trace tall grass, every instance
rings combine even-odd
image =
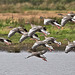
[[[2,3],[0,6],[0,13],[4,13],[9,12],[18,13],[23,12],[27,10],[75,10],[74,6],[75,8],[75,1],[70,1],[70,2],[63,0],[58,0],[60,1],[52,0],[54,1],[49,0],[39,1],[35,0],[35,1],[30,2],[32,1],[21,2],[11,3],[4,3],[6,4]]]

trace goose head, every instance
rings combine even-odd
[[[46,57],[40,57],[45,61],[47,61]]]

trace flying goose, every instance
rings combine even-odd
[[[67,15],[63,17],[61,21],[61,25],[62,27],[66,25],[65,24],[69,21],[72,21],[72,23],[74,18],[70,15]]]
[[[6,39],[2,37],[0,37],[0,41],[8,45],[12,45],[11,44],[12,41],[8,39]]]
[[[44,41],[36,41],[32,47],[32,50],[36,50],[36,48],[42,45],[43,46],[47,48],[51,51],[54,50],[52,46],[50,46]]]
[[[68,15],[72,17],[74,17],[75,15],[75,13],[71,12],[66,15]],[[60,15],[64,17],[65,16],[67,16],[60,13],[57,15]]]
[[[63,18],[61,20],[61,24],[59,24],[56,20],[52,19],[44,19],[44,25],[49,25],[50,24],[59,28],[57,29],[60,29],[60,27],[64,27],[67,22],[70,21],[75,22],[75,14],[70,14],[63,16]]]
[[[57,27],[59,30],[61,26],[56,20],[52,19],[48,19],[44,17],[40,16],[42,17],[39,18],[44,20],[44,25],[50,25],[50,24]]]
[[[25,59],[29,58],[33,56],[35,56],[44,60],[45,61],[47,61],[45,56],[42,54],[44,54],[48,51],[47,50],[43,50],[43,51],[34,52],[33,51],[31,55],[25,58]]]
[[[41,32],[45,34],[46,35],[47,35],[51,34],[46,31],[46,27],[40,26],[34,26],[29,30],[28,35],[29,36],[30,36],[37,32]]]
[[[75,22],[75,15],[72,11],[71,13],[66,14],[68,15],[63,15],[63,17],[61,21],[61,25],[62,27],[66,25],[65,24],[69,21]]]
[[[52,19],[44,19],[44,25],[50,25],[50,24],[57,27],[59,30],[61,26],[56,20]]]
[[[25,39],[29,37],[34,39],[35,40],[41,40],[39,39],[37,34],[35,34],[28,36],[28,32],[24,32],[19,41],[20,43],[24,41]]]
[[[54,43],[59,47],[60,44],[61,46],[61,42],[57,42],[56,39],[57,38],[51,37],[45,37],[45,40],[42,40],[49,44]]]
[[[75,15],[75,13],[71,12],[66,15],[71,15],[69,16],[74,17]]]
[[[68,42],[68,44],[65,49],[65,53],[66,53],[70,52],[74,47],[75,49],[75,41],[71,42],[67,39],[66,39]]]
[[[46,36],[50,34],[50,33],[46,31],[46,27],[41,26],[39,25],[35,25],[30,22],[25,22],[26,24],[30,24],[31,25],[31,29],[29,31],[28,35],[30,36],[37,32],[41,32],[45,34]]]
[[[22,33],[27,32],[27,30],[21,27],[16,27],[18,28],[14,28],[11,30],[10,31],[8,35],[8,37],[11,37],[12,36],[17,32],[21,34],[24,34]]]

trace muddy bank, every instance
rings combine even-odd
[[[21,51],[31,51],[31,48],[33,44],[32,43],[30,44],[31,43],[25,44],[27,43],[20,43],[22,44],[14,43],[16,44],[9,45],[9,46],[4,44],[0,45],[0,51],[2,51],[15,52],[16,53],[17,51],[17,53]],[[64,51],[66,45],[62,45],[59,47],[55,46],[57,45],[52,45],[56,52],[57,51]],[[48,49],[42,46],[41,46],[37,48],[37,52],[38,50],[42,50],[46,49],[46,50]]]
[[[16,44],[8,45],[10,46],[3,44],[4,45],[0,45],[0,51],[4,51],[13,52],[20,52],[21,50],[25,50],[25,51],[29,48],[28,44],[22,44],[14,43]]]

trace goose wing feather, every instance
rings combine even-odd
[[[22,42],[27,38],[28,38],[28,34],[24,34],[26,35],[22,35],[19,42],[21,43]]]

